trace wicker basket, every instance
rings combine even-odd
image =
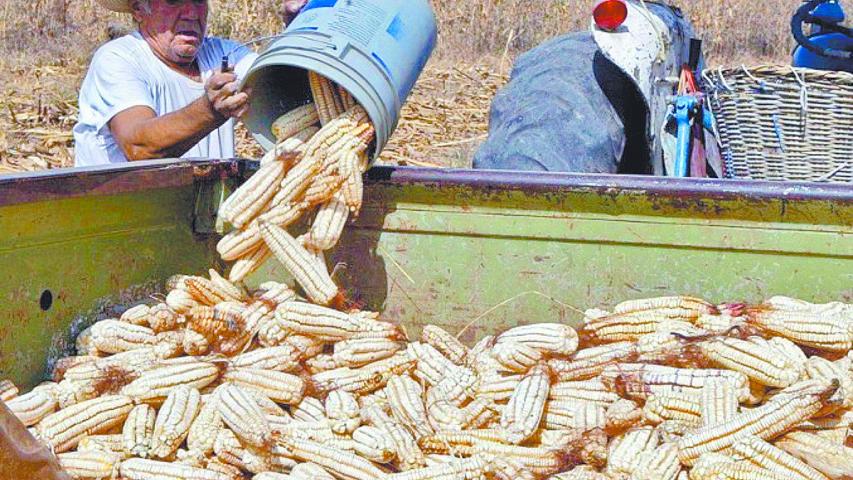
[[[728,177],[781,181],[813,181],[843,183],[853,183],[853,74],[842,72],[829,72],[783,66],[763,66],[752,68],[744,67],[706,71],[703,75],[709,95],[709,103],[716,118]]]

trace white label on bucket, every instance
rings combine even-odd
[[[334,12],[334,18],[329,24],[329,30],[340,33],[366,48],[383,27],[389,12],[366,0],[347,0],[338,4]]]

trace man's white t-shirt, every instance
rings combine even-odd
[[[256,57],[254,53],[232,41],[213,37],[204,38],[197,57],[202,81],[197,82],[171,69],[155,56],[138,31],[109,42],[97,50],[82,85],[79,98],[79,118],[73,130],[75,142],[75,166],[87,166],[126,162],[127,159],[111,133],[108,123],[116,114],[134,106],[148,106],[159,116],[184,108],[204,94],[204,83],[220,68],[223,55],[233,52],[229,58],[238,77],[242,78]],[[234,122],[230,120],[183,154],[183,158],[230,158],[234,156]]]

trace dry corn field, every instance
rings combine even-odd
[[[471,157],[487,131],[489,101],[506,79],[514,56],[555,35],[587,27],[592,0],[463,0],[434,3],[441,34],[438,49],[404,111],[401,125],[379,162],[383,163],[462,167],[470,165]],[[92,0],[5,0],[0,8],[0,74],[4,86],[0,100],[0,172],[53,168],[73,165],[73,146],[71,131],[77,116],[77,92],[92,51],[107,39],[107,30],[127,25],[127,18],[99,10]],[[679,2],[705,40],[712,64],[786,62],[791,47],[787,23],[798,0],[769,0],[761,3],[748,0],[695,0]],[[280,24],[277,14],[278,0],[211,0],[212,10],[210,25],[212,33],[244,40],[278,31]],[[247,157],[259,157],[261,152],[245,132],[241,132],[238,152]]]

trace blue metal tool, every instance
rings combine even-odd
[[[679,177],[688,177],[691,151],[692,127],[692,120],[697,114],[700,105],[697,96],[690,94],[677,96],[675,100],[675,110],[674,114],[677,127],[677,144],[674,171],[672,176]]]

